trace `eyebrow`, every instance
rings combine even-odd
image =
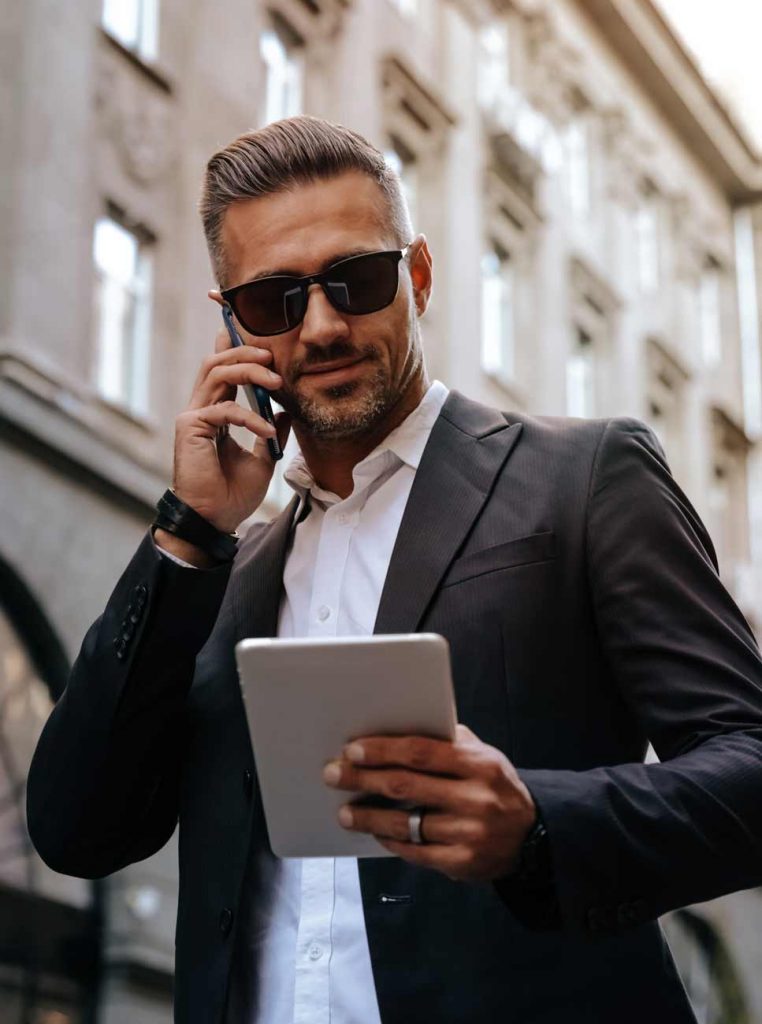
[[[324,261],[321,265],[318,273],[324,272],[333,265],[351,257],[368,254],[372,252],[381,251],[376,249],[368,249],[364,247],[356,247],[333,255]],[[252,277],[247,278],[243,283],[250,283],[274,276],[285,276],[298,278],[309,276],[300,271],[280,268],[263,271]]]

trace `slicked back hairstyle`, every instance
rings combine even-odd
[[[364,172],[377,182],[386,203],[389,221],[395,244],[403,247],[413,238],[410,217],[398,174],[386,162],[382,153],[359,134],[343,126],[315,117],[301,115],[273,122],[260,129],[243,134],[211,157],[206,167],[199,206],[213,270],[220,286],[227,287],[234,283],[228,281],[222,237],[222,226],[227,208],[234,203],[284,191],[298,185],[332,178],[352,170]]]

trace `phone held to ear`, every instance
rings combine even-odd
[[[243,385],[251,409],[257,411],[268,423],[275,425],[274,417],[269,394],[267,390],[261,386],[250,384]],[[238,347],[244,344],[233,323],[232,312],[228,305],[222,305],[222,312],[223,319],[233,347]],[[283,450],[277,437],[267,439],[268,452],[274,461],[280,460],[283,456]]]

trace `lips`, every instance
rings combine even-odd
[[[364,361],[366,357],[360,357],[351,359],[337,360],[329,363],[323,364],[311,369],[303,371],[302,376],[317,376],[330,373],[341,370],[346,369]]]

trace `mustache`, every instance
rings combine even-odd
[[[289,376],[293,381],[303,374],[328,363],[345,359],[358,359],[366,358],[372,360],[377,360],[379,355],[377,347],[372,344],[359,348],[342,341],[338,341],[311,353],[303,359],[295,362],[291,365]]]

